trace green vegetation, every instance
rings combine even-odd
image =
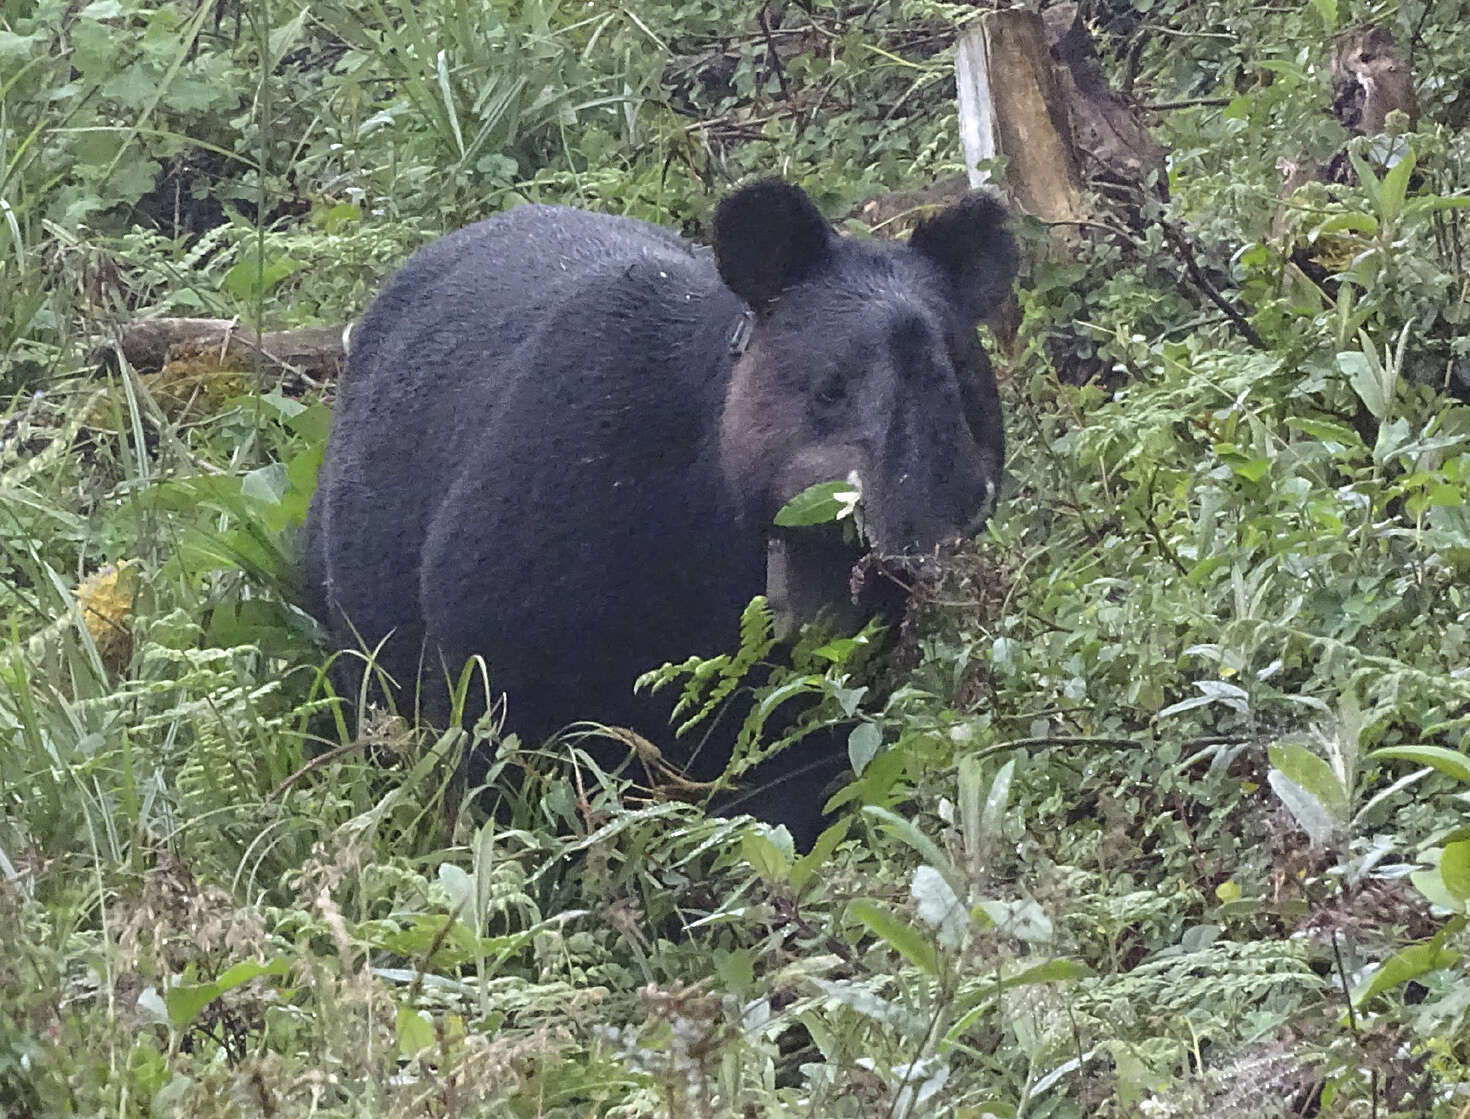
[[[855,5],[526,2],[11,0],[0,11],[0,899],[0,1114],[7,1116],[1079,1116],[1470,1116],[1470,819],[1470,409],[1455,400],[1470,370],[1465,4],[1143,0],[1091,10],[1109,76],[1150,103],[1199,102],[1157,114],[1171,188],[1134,229],[1088,230],[1068,258],[1030,221],[1020,335],[998,363],[1005,381],[1014,484],[985,535],[925,600],[876,672],[865,640],[804,641],[772,686],[819,696],[818,720],[850,721],[855,780],[838,825],[806,856],[775,833],[647,793],[642,762],[603,775],[578,756],[577,741],[503,744],[491,774],[504,808],[489,822],[450,787],[467,739],[371,715],[355,741],[325,686],[319,630],[298,606],[296,546],[331,414],[320,387],[288,373],[176,364],[157,374],[98,357],[122,325],[149,315],[218,315],[269,328],[349,320],[414,246],[520,199],[557,200],[701,230],[721,189],[748,173],[783,173],[837,215],[879,192],[925,185],[960,169],[949,45],[971,6],[914,0]],[[1361,18],[1387,25],[1412,57],[1422,115],[1392,140],[1354,140],[1348,185],[1316,184],[1282,203],[1277,161],[1342,151],[1326,73],[1335,34]],[[696,719],[770,649],[770,620],[754,605],[730,656],[657,673]],[[1197,293],[1179,238],[1253,335]],[[749,724],[745,760],[772,744]]]

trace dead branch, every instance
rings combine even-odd
[[[163,368],[174,349],[194,354],[217,350],[222,363],[231,357],[249,369],[260,359],[273,366],[317,379],[336,379],[344,361],[344,324],[257,333],[234,320],[195,318],[162,318],[137,321],[123,328],[120,339],[122,353],[134,368],[145,373]]]

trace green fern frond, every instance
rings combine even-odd
[[[258,790],[251,788],[239,766],[239,745],[213,728],[200,728],[175,779],[181,814],[184,818],[195,818],[225,806],[242,804],[259,796]]]
[[[709,658],[692,657],[677,665],[667,664],[644,674],[638,678],[634,688],[656,691],[680,679],[685,681],[671,717],[675,719],[687,715],[677,728],[676,735],[682,735],[703,722],[719,709],[756,667],[762,663],[775,645],[774,619],[764,596],[757,596],[745,607],[740,620],[740,646],[734,654],[723,654]]]

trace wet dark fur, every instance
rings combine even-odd
[[[678,763],[692,759],[666,727],[670,696],[633,695],[634,676],[663,662],[732,649],[741,608],[765,587],[766,542],[775,510],[807,485],[859,472],[869,530],[884,551],[929,550],[974,528],[999,482],[1004,441],[993,375],[976,338],[976,322],[1010,287],[1016,257],[998,204],[972,195],[922,225],[906,245],[837,238],[799,189],[770,180],[734,193],[717,211],[714,255],[639,221],[531,205],[464,229],[423,250],[389,282],[356,330],[308,534],[308,578],[333,639],[352,649],[386,642],[378,660],[411,696],[422,656],[425,712],[443,717],[445,663],[455,674],[473,652],[485,655],[495,691],[508,693],[508,727],[534,743],[577,718],[636,728]],[[819,823],[819,784],[842,763],[839,754],[815,776],[781,779],[812,759],[781,757],[759,779],[775,783],[749,807],[808,841]],[[696,776],[715,776],[728,758],[729,740],[692,760]],[[737,362],[728,343],[747,305],[756,311],[748,348]],[[849,573],[841,562],[830,573],[833,600],[845,594]]]

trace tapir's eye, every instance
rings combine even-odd
[[[815,400],[824,405],[833,405],[841,401],[845,396],[847,391],[846,380],[840,373],[832,373],[823,377],[819,383],[815,392]]]

